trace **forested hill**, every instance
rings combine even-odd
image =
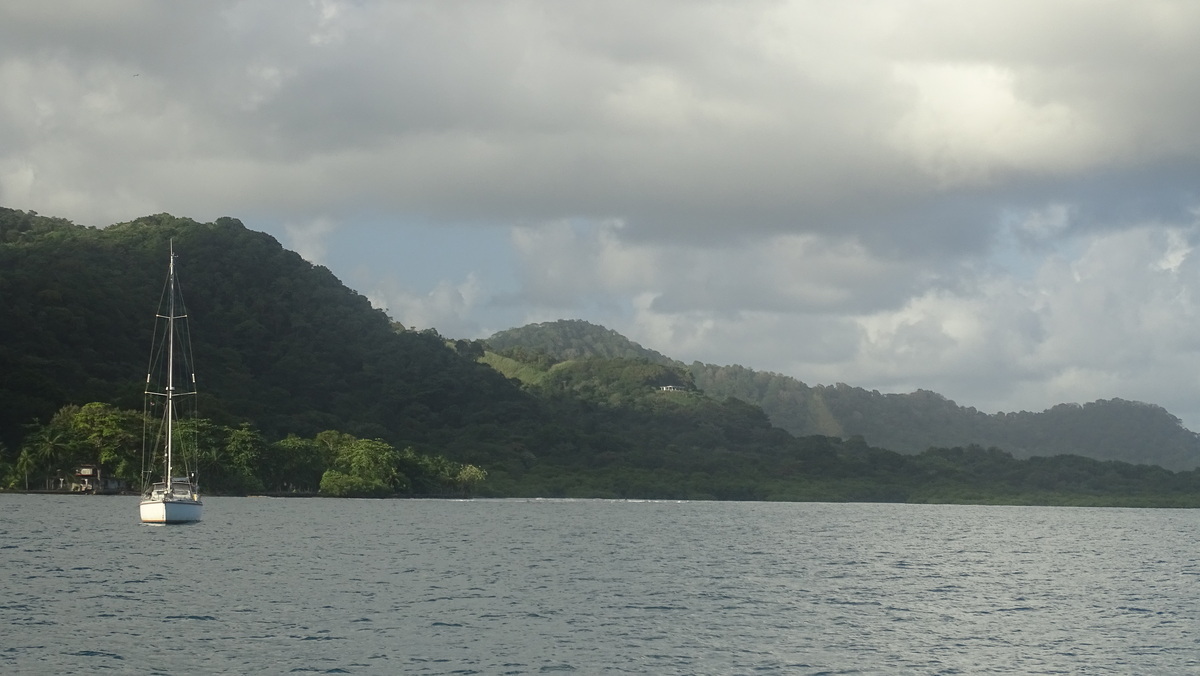
[[[174,239],[179,281],[189,310],[204,415],[219,423],[235,425],[248,421],[272,439],[290,433],[307,437],[327,429],[447,453],[458,452],[466,417],[477,426],[505,424],[497,433],[485,436],[459,455],[483,455],[507,447],[510,431],[533,423],[534,402],[509,381],[475,359],[450,348],[436,332],[401,331],[365,298],[344,286],[328,269],[310,264],[266,234],[249,230],[232,217],[205,224],[164,214],[97,229],[10,209],[0,209],[0,430],[0,442],[15,450],[28,424],[47,421],[61,405],[103,402],[138,411],[155,310],[166,278],[169,239]]]
[[[688,366],[640,345],[607,328],[575,319],[531,325],[503,331],[488,339],[488,343],[499,350],[523,349],[543,352],[557,359],[622,356],[687,368],[697,389],[716,399],[734,397],[762,407],[773,424],[798,436],[823,435],[845,438],[860,436],[871,445],[907,453],[917,453],[932,447],[949,447],[973,444],[998,447],[1019,457],[1073,454],[1098,459],[1160,465],[1172,469],[1192,469],[1200,465],[1200,437],[1183,427],[1180,420],[1159,406],[1120,399],[1102,400],[1084,404],[1060,404],[1044,411],[988,414],[955,403],[936,393],[924,390],[906,394],[885,394],[843,384],[809,386],[795,378],[736,366],[720,366],[695,362]]]
[[[1111,438],[1129,439],[1134,461],[1189,466],[1148,452],[1169,448],[1182,428],[1159,408],[1125,402],[1105,402],[1036,414],[988,417],[926,392],[897,398],[845,387],[810,388],[797,381],[734,367],[685,366],[582,321],[544,324],[483,341],[447,340],[433,331],[406,331],[331,274],[229,217],[208,224],[162,214],[98,229],[0,208],[0,490],[60,488],[77,467],[91,464],[134,487],[138,481],[144,373],[172,239],[197,363],[201,417],[189,419],[208,490],[227,493],[313,491],[331,495],[458,495],[699,499],[856,500],[1165,506],[1200,506],[1200,473],[1063,455],[1022,461],[999,449],[1041,448],[1048,453],[1106,448]],[[877,429],[907,443],[924,434],[955,432],[943,446],[907,456],[885,449],[885,437],[863,440]],[[799,416],[799,437],[772,423],[757,401]]]
[[[633,342],[615,331],[589,322],[575,319],[531,324],[495,333],[486,340],[493,350],[502,351],[517,348],[545,353],[563,361],[576,359],[597,357],[604,358],[640,359],[662,365],[680,365],[677,361]]]

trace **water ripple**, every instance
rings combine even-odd
[[[1,673],[57,673],[148,665],[148,673],[679,674],[1200,674],[1194,630],[1200,619],[1200,560],[1189,544],[1200,540],[1200,521],[1192,511],[795,504],[583,501],[411,501],[207,499],[206,520],[186,528],[139,528],[135,499],[0,495],[4,526]],[[62,523],[73,524],[90,537],[63,536]]]

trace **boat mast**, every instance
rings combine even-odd
[[[169,242],[170,260],[169,264],[168,285],[169,299],[167,323],[168,347],[167,381],[166,386],[166,475],[164,479],[166,490],[170,490],[172,478],[172,458],[174,406],[173,402],[174,390],[173,382],[174,368],[174,324],[176,311],[175,306],[175,257],[173,251],[173,237]]]

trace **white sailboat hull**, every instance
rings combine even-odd
[[[140,502],[140,518],[143,523],[158,523],[169,524],[201,521],[203,504],[200,500],[182,499],[146,499]]]

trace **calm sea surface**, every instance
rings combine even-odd
[[[0,674],[60,674],[72,672],[187,674],[232,673],[467,674],[1200,674],[1200,511],[1180,510],[687,502],[358,500],[207,498],[203,523],[185,526],[140,525],[135,497],[0,495]]]

